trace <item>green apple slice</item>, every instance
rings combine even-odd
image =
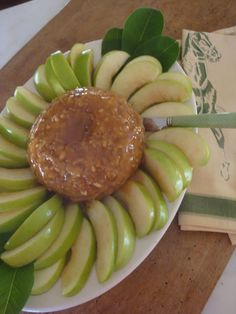
[[[166,73],[162,73],[158,78],[158,80],[173,80],[178,82],[183,86],[185,87],[186,93],[186,100],[191,98],[192,94],[192,84],[190,78],[184,74],[177,72],[164,72]]]
[[[59,96],[65,93],[66,91],[60,83],[52,67],[51,60],[50,56],[49,58],[47,58],[45,65],[45,70],[46,78],[50,86],[56,95]]]
[[[107,53],[102,57],[97,66],[95,70],[94,77],[94,86],[98,88],[100,88],[104,90],[110,90],[112,84],[112,80],[113,78],[118,72],[128,59],[130,56],[127,52],[123,51],[115,50]]]
[[[188,186],[192,179],[192,173],[193,169],[184,153],[175,145],[164,141],[158,140],[149,140],[146,142],[148,147],[160,150],[166,154],[175,162],[179,169],[183,179],[183,182],[184,188]]]
[[[6,104],[6,108],[10,119],[19,125],[29,129],[33,124],[36,118],[36,115],[30,112],[18,101],[17,101],[15,97],[11,97],[7,100]]]
[[[145,172],[139,169],[132,178],[132,180],[136,181],[144,185],[147,189],[151,196],[153,200],[156,211],[156,218],[153,227],[154,230],[158,230],[162,228],[166,223],[168,220],[168,209],[165,201],[159,187],[153,179]]]
[[[198,134],[196,134],[193,130],[185,128],[178,128],[172,127],[174,128],[167,128],[155,133],[151,134],[148,138],[148,140],[163,140],[173,144],[177,146],[181,150],[182,150],[188,159],[192,167],[201,166],[206,165],[209,159],[210,155],[209,148],[204,138]]]
[[[32,92],[23,86],[20,86],[15,89],[15,93],[14,95],[17,100],[28,110],[34,114],[36,114],[36,115],[40,113],[47,108],[49,104],[43,100],[43,98],[38,95],[37,94]]]
[[[166,117],[170,116],[187,115],[191,115],[195,114],[193,108],[189,105],[184,103],[176,102],[166,102],[158,104],[152,106],[146,110],[142,113],[142,117],[150,118],[157,117]]]
[[[78,81],[73,71],[65,57],[60,50],[56,52],[51,54],[49,58],[50,58],[51,65],[56,76],[62,86],[65,90],[72,90],[79,86],[80,86]]]
[[[20,147],[25,148],[27,145],[28,140],[29,136],[29,131],[21,126],[18,125],[14,123],[14,122],[3,116],[0,116],[0,131],[3,136],[8,140],[14,144],[15,144]]]
[[[150,194],[144,185],[139,183],[132,180],[128,180],[114,195],[126,206],[135,226],[136,233],[138,237],[142,237],[146,235],[151,231],[154,224],[156,218],[155,215],[156,214],[155,210],[155,206]]]
[[[42,294],[46,292],[52,288],[59,278],[63,270],[66,260],[66,255],[58,260],[52,265],[51,266],[41,270],[38,270],[34,271],[34,283],[32,288],[31,295],[38,295]]]
[[[0,190],[5,191],[18,191],[27,189],[32,187],[36,185],[36,179],[31,169],[30,168],[16,169],[12,169],[0,168]]]
[[[16,161],[17,163],[23,167],[28,165],[27,156],[26,150],[12,143],[11,143],[7,140],[1,135],[0,136],[0,154],[10,159],[12,159]]]
[[[59,196],[55,195],[41,205],[26,219],[9,239],[4,247],[6,250],[10,250],[14,249],[22,244],[31,238],[45,226],[55,215],[60,208],[62,208],[62,200]]]
[[[15,267],[20,267],[28,264],[32,262],[40,256],[54,242],[58,235],[61,229],[64,219],[64,212],[63,208],[59,208],[57,212],[53,218],[49,222],[46,226],[33,237],[21,245],[14,249],[6,251],[1,254],[1,259],[10,266]]]
[[[0,233],[15,231],[32,212],[40,205],[40,201],[37,202],[29,205],[13,210],[5,212],[0,212]]]
[[[103,199],[103,202],[112,212],[116,222],[118,238],[118,244],[117,255],[115,263],[115,270],[119,269],[126,265],[131,258],[133,254],[135,247],[135,231],[133,223],[127,211],[123,207],[115,198],[111,196],[107,196],[107,197]]]
[[[102,203],[98,201],[94,200],[89,203],[86,211],[91,222],[94,228],[97,242],[97,248],[96,269],[97,277],[99,282],[103,282],[107,280],[111,275],[114,270],[116,256],[117,254],[117,231],[115,221],[113,216],[110,210]]]
[[[69,204],[65,209],[65,217],[62,229],[55,242],[49,247],[47,251],[44,252],[42,256],[37,259],[34,265],[35,269],[41,269],[49,266],[56,262],[60,258],[70,249],[76,238],[78,234],[80,229],[83,216],[80,208],[78,204]]]
[[[159,78],[154,82],[150,82],[152,83],[147,84],[140,89],[129,99],[129,103],[133,106],[133,108],[136,112],[141,113],[146,109],[152,105],[156,103],[169,102],[184,102],[190,98],[185,86],[181,82],[174,80],[159,80]]]
[[[116,92],[127,99],[139,88],[146,84],[155,80],[160,74],[162,70],[161,64],[158,60],[153,57],[149,56],[142,56],[136,58],[126,65],[116,77],[111,87],[112,91]]]
[[[183,190],[183,180],[180,172],[178,167],[173,160],[169,158],[166,154],[156,149],[146,148],[144,151],[144,161],[143,159],[144,166],[147,170],[156,180],[160,187],[162,192],[166,195],[167,199],[171,202],[177,199],[177,198]]]
[[[73,70],[81,86],[92,86],[92,82],[93,62],[93,50],[91,49],[85,49],[87,50],[83,50],[80,55],[76,58]]]
[[[96,242],[94,233],[91,225],[89,221],[85,218],[84,218],[78,235],[72,247],[71,255],[69,261],[63,271],[62,276],[61,274],[62,292],[63,296],[72,296],[78,293],[84,286],[89,276],[91,270],[94,263],[96,250]]]
[[[21,168],[27,166],[28,162],[26,161],[17,161],[8,157],[7,157],[0,153],[0,167],[8,168],[13,169]]]
[[[51,102],[57,96],[56,94],[49,84],[47,80],[46,75],[45,65],[43,64],[37,68],[37,69],[34,75],[34,83],[35,87],[38,92],[46,101]]]
[[[81,43],[77,43],[73,45],[71,49],[69,54],[68,59],[72,68],[73,69],[74,69],[75,61],[78,56],[85,48],[85,45]]]
[[[22,191],[13,192],[7,193],[0,193],[0,212],[5,211],[11,210],[24,206],[31,204],[36,201],[39,200],[44,199],[47,193],[47,191],[44,187],[40,186],[36,187],[34,187],[30,189]]]

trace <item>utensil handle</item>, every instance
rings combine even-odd
[[[209,128],[236,128],[236,112],[232,112],[234,113],[221,113],[203,114],[195,115],[179,116],[169,117],[167,121],[168,121],[167,124],[172,126],[187,127]]]

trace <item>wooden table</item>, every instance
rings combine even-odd
[[[213,233],[195,232],[180,232],[176,218],[160,243],[143,263],[127,278],[114,288],[100,297],[87,303],[72,309],[62,311],[63,314],[88,313],[136,313],[196,314],[200,313],[233,251],[226,235]],[[119,0],[103,0],[99,1],[93,0],[73,0],[20,51],[0,72],[0,94],[1,106],[4,106],[6,99],[13,94],[15,87],[22,84],[32,75],[39,64],[44,62],[45,58],[52,52],[58,49],[65,51],[71,47],[75,42],[84,42],[101,38],[107,29],[113,26],[121,26],[129,13],[141,6],[151,6],[161,9],[165,17],[165,34],[177,38],[181,38],[181,30],[185,28],[200,31],[210,31],[235,25],[236,19],[236,2],[232,0],[207,0],[190,1],[186,0],[135,1]]]

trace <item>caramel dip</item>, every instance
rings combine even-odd
[[[54,100],[48,109],[39,116],[31,129],[28,150],[28,157],[32,168],[39,182],[47,187],[49,191],[54,191],[75,202],[95,199],[99,199],[114,192],[133,174],[141,161],[144,142],[144,130],[141,117],[134,111],[125,99],[110,91],[105,91],[94,88],[77,88]]]

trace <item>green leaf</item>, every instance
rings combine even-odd
[[[163,29],[164,23],[164,19],[162,13],[158,10],[150,8],[139,8],[132,13],[127,19],[125,23],[123,32],[122,37],[122,49],[132,55],[136,48],[138,46],[153,37],[161,34]]]
[[[122,34],[123,30],[118,28],[113,28],[107,31],[109,32],[106,33],[102,42],[102,55],[103,55],[110,51],[115,50],[121,50],[121,44]]]
[[[28,265],[21,268],[13,268],[3,263],[0,263],[0,314],[18,314],[24,306],[30,295],[32,289],[34,278],[34,271],[33,264]]]
[[[169,37],[165,36],[156,36],[144,42],[137,47],[132,57],[136,57],[142,55],[150,55],[154,57],[159,60],[162,65],[163,69],[163,72],[165,72],[169,70],[169,69],[177,59],[179,54],[179,45],[177,41]]]

